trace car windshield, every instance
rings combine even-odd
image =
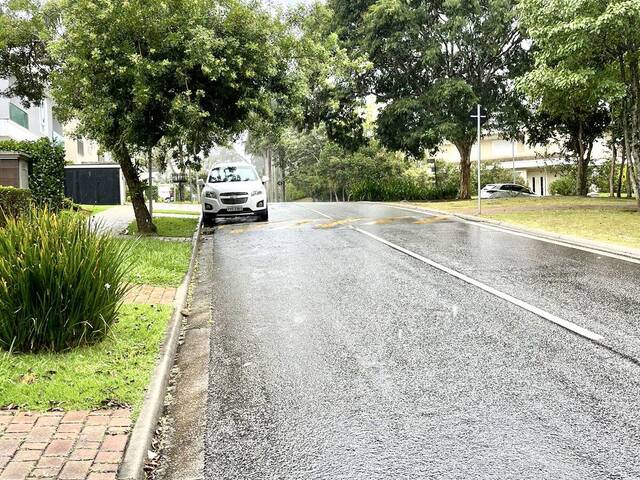
[[[231,182],[252,181],[258,180],[256,174],[253,168],[249,166],[229,166],[227,167],[218,167],[211,170],[208,182],[211,183]]]

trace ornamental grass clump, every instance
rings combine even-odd
[[[0,229],[0,350],[13,352],[62,351],[81,345],[95,343],[104,338],[117,318],[119,308],[128,287],[124,277],[130,265],[128,242],[122,242],[99,230],[98,226],[81,215],[67,212],[57,214],[47,209],[34,209],[17,219],[9,219],[4,228]]]

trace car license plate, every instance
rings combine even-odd
[[[230,212],[239,212],[243,211],[243,207],[241,206],[228,206],[227,209]]]

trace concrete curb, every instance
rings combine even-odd
[[[617,256],[640,261],[640,251],[623,247],[586,240],[564,235],[556,234],[534,229],[528,229],[504,222],[480,217],[473,215],[463,214],[422,207],[409,203],[404,204],[392,203],[388,205],[404,208],[411,208],[434,214],[457,218],[463,221],[485,225],[517,234],[531,236],[540,239],[565,244],[570,247],[591,250]]]
[[[118,480],[144,480],[144,465],[156,430],[157,424],[164,407],[164,401],[170,375],[174,362],[180,335],[182,320],[182,312],[186,303],[189,287],[193,274],[197,257],[197,250],[202,230],[202,223],[200,218],[197,229],[192,239],[192,251],[189,268],[182,283],[176,293],[172,317],[167,329],[167,333],[159,354],[159,358],[146,394],[142,408],[128,441],[124,456],[117,475]]]

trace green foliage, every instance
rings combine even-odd
[[[28,211],[31,204],[31,191],[24,189],[19,189],[12,187],[6,187],[0,186],[0,227],[3,227],[8,219],[12,218],[16,219]]]
[[[57,2],[48,2],[37,0],[9,0],[0,3],[0,78],[4,79],[9,78],[13,79],[8,88],[0,92],[0,95],[8,97],[18,96],[26,105],[33,103],[39,103],[45,98],[47,83],[54,64],[47,49],[47,43],[50,32],[54,30],[58,20]]]
[[[63,11],[64,34],[49,46],[59,66],[52,76],[52,93],[58,106],[58,114],[63,121],[78,120],[77,132],[98,141],[120,163],[131,194],[139,230],[151,234],[155,229],[143,198],[145,184],[140,180],[136,161],[145,159],[147,153],[153,149],[169,152],[179,166],[199,168],[203,154],[216,144],[226,144],[243,132],[256,117],[268,117],[292,87],[288,54],[288,36],[283,33],[283,26],[257,3],[238,0],[135,0],[124,2],[117,0],[65,0]]]
[[[576,194],[576,178],[572,176],[563,176],[553,181],[550,186],[550,192],[552,195],[571,196]]]
[[[0,141],[0,151],[13,151],[28,154],[31,160],[31,173],[29,177],[29,185],[33,199],[37,205],[42,206],[46,205],[50,208],[57,209],[63,207],[64,193],[64,178],[65,154],[64,147],[60,144],[51,142],[47,137],[34,141],[20,141],[8,140]]]
[[[461,175],[460,196],[468,198],[469,155],[475,139],[475,126],[470,116],[470,109],[480,102],[491,115],[489,127],[506,136],[512,136],[517,129],[520,116],[524,109],[513,88],[513,79],[528,66],[528,53],[522,46],[522,39],[515,16],[516,0],[483,0],[472,2],[409,2],[393,0],[363,1],[333,0],[329,3],[335,10],[341,34],[367,54],[372,66],[370,73],[362,82],[363,92],[374,92],[382,106],[377,127],[377,135],[386,147],[404,151],[418,160],[447,140],[457,147],[461,156]]]
[[[123,305],[118,319],[105,340],[95,345],[85,346],[61,353],[42,352],[35,354],[11,354],[0,351],[0,407],[15,406],[26,410],[47,411],[53,408],[68,410],[101,409],[112,403],[131,406],[135,415],[139,410],[164,337],[172,309],[168,306],[134,305]]]
[[[457,186],[447,185],[440,187],[436,187],[433,183],[421,181],[417,179],[405,176],[390,178],[383,180],[368,179],[359,182],[351,188],[351,199],[355,201],[389,201],[412,200],[431,200],[454,199],[458,193]]]
[[[180,237],[184,238],[188,237],[192,237],[195,232],[198,222],[197,218],[158,217],[157,217],[153,219],[157,227],[157,235],[164,237]],[[128,232],[133,235],[138,233],[137,225],[135,221],[132,221],[128,227]]]
[[[135,284],[147,284],[161,286],[179,286],[187,270],[191,253],[191,242],[183,242],[167,241],[156,239],[142,238],[137,240],[122,239],[118,240],[131,249],[131,268],[126,275],[126,281]]]
[[[82,215],[67,213],[58,215],[45,208],[40,210],[34,209],[16,220],[9,219],[0,236],[0,348],[11,351],[24,352],[44,350],[61,351],[81,345],[94,343],[104,338],[117,318],[118,308],[127,288],[124,278],[128,267],[128,247],[109,235],[101,232]]]

